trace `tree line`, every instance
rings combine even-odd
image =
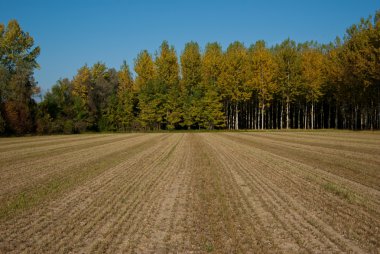
[[[0,134],[51,133],[78,133],[88,131],[122,131],[145,130],[200,129],[265,129],[300,128],[304,129],[333,128],[359,130],[380,128],[380,11],[373,17],[364,19],[348,28],[343,39],[338,38],[332,43],[323,45],[313,42],[297,43],[289,38],[269,48],[264,41],[258,41],[247,48],[240,42],[232,42],[225,51],[217,42],[207,44],[203,51],[196,42],[187,42],[179,57],[173,47],[165,40],[154,55],[145,50],[139,53],[134,62],[134,75],[125,61],[118,71],[99,62],[91,66],[83,65],[72,79],[60,79],[43,97],[38,104],[35,99],[40,92],[32,73],[39,66],[36,61],[41,49],[34,46],[33,38],[21,29],[17,21],[13,20],[6,26],[0,24]]]

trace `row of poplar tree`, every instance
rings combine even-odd
[[[208,43],[203,51],[196,42],[188,42],[178,58],[174,47],[164,41],[154,56],[145,50],[140,52],[134,62],[134,76],[125,61],[118,71],[100,62],[90,66],[84,65],[72,79],[61,79],[43,97],[38,104],[35,100],[39,90],[33,78],[33,70],[39,66],[36,61],[40,48],[33,46],[33,38],[27,33],[23,32],[16,21],[10,21],[7,27],[0,25],[0,114],[0,133],[11,134],[36,133],[77,133],[87,131],[115,131],[181,129],[265,129],[302,128],[380,129],[380,11],[373,18],[363,19],[348,29],[343,39],[327,45],[321,45],[315,42],[297,43],[289,39],[269,48],[264,41],[258,41],[247,48],[240,42],[231,43],[224,52],[218,43]]]

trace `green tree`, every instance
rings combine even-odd
[[[334,43],[330,43],[327,47],[327,51],[324,60],[324,66],[325,66],[323,70],[325,78],[322,88],[324,96],[323,100],[327,100],[329,116],[328,127],[334,126],[335,129],[339,127],[338,115],[339,117],[339,105],[344,99],[341,92],[339,87],[342,82],[342,79],[344,75],[344,66],[342,61],[340,52],[342,48],[341,42],[339,37],[337,37]],[[331,116],[332,112],[334,116]]]
[[[209,43],[206,45],[204,54],[202,57],[201,73],[202,77],[202,83],[206,86],[210,85],[213,86],[217,86],[217,81],[220,76],[222,70],[223,60],[223,52],[221,46],[216,42],[212,43]]]
[[[372,24],[372,18],[361,19],[360,23],[353,25],[347,30],[344,42],[342,46],[341,57],[344,67],[343,83],[340,85],[347,99],[346,107],[346,111],[351,111],[351,116],[346,115],[350,120],[352,129],[360,129],[364,126],[368,125],[366,119],[375,117],[374,109],[376,104],[380,106],[379,100],[380,92],[380,60],[380,42],[379,44],[380,36],[379,13],[378,11]],[[364,117],[368,115],[370,117]]]
[[[79,132],[85,131],[86,129],[94,124],[94,119],[91,119],[90,114],[90,100],[89,102],[90,91],[93,90],[93,86],[91,72],[90,68],[86,65],[78,69],[77,75],[73,79],[72,84],[73,82],[73,87],[72,92],[74,103],[74,107],[76,114],[74,121],[76,126],[75,127],[76,131]]]
[[[254,45],[250,47],[249,54],[249,78],[248,82],[252,87],[253,90],[257,91],[259,99],[259,105],[261,112],[261,128],[264,129],[265,117],[265,113],[266,107],[269,107],[274,95],[278,89],[276,82],[275,77],[277,70],[277,66],[272,54],[266,47],[264,41],[257,41]]]
[[[251,91],[247,83],[248,71],[248,56],[247,51],[243,44],[239,42],[235,42],[230,44],[224,56],[223,61],[222,70],[218,81],[220,85],[222,93],[223,98],[226,100],[228,105],[233,107],[234,114],[232,114],[233,118],[229,122],[229,127],[233,127],[235,130],[239,129],[239,112],[238,107],[239,103],[245,101],[249,99],[251,95]]]
[[[197,43],[193,42],[188,42],[185,46],[184,50],[180,57],[182,78],[181,82],[183,107],[183,118],[184,120],[183,125],[187,126],[189,130],[192,125],[196,124],[196,119],[199,114],[199,110],[197,110],[197,105],[200,101],[202,97],[203,93],[201,85],[201,55],[199,47]]]
[[[137,75],[136,78],[134,91],[138,92],[137,96],[138,100],[139,119],[141,124],[143,128],[148,129],[159,129],[162,121],[163,108],[163,104],[161,100],[161,93],[159,93],[159,86],[156,78],[157,76],[156,68],[153,60],[150,54],[145,50],[140,52],[135,60],[134,69]]]
[[[301,76],[300,59],[296,44],[293,40],[287,39],[280,44],[281,45],[276,45],[275,49],[276,57],[278,68],[277,77],[279,84],[279,91],[282,98],[285,102],[286,106],[286,121],[285,123],[287,130],[290,126],[290,105],[295,99],[298,95],[300,91],[300,80]],[[282,121],[283,110],[281,110],[281,115],[280,126],[282,129],[283,119]]]
[[[6,28],[3,24],[0,24],[0,43],[1,47],[0,52],[0,60],[1,64],[7,68],[11,73],[15,73],[19,67],[39,68],[39,66],[36,60],[40,53],[40,49],[38,46],[33,48],[34,44],[34,40],[28,33],[23,31],[16,20],[10,20]]]
[[[68,79],[64,79],[58,81],[44,96],[43,101],[39,103],[38,107],[37,132],[41,134],[46,133],[61,133],[63,132],[68,134],[73,132],[73,122],[72,120],[75,116],[73,110],[73,102],[71,93],[72,87],[71,83]]]
[[[195,42],[190,42],[185,44],[184,50],[180,57],[181,64],[182,82],[184,88],[188,94],[192,94],[194,89],[195,91],[199,87],[201,80],[201,55],[199,45]]]
[[[203,93],[200,110],[201,116],[201,126],[208,129],[220,128],[225,127],[225,116],[223,112],[223,106],[221,92],[218,82],[217,82],[222,70],[223,58],[223,54],[221,46],[215,42],[213,43],[208,43],[205,48],[205,51],[202,57],[201,72],[202,81],[201,84]]]
[[[220,128],[225,127],[225,118],[224,114],[222,110],[223,106],[222,102],[220,101],[220,97],[218,93],[210,87],[202,98],[201,102],[199,106],[200,112],[199,111],[200,117],[200,126],[213,131],[214,128]]]
[[[3,118],[3,114],[5,114],[4,107],[5,104],[8,91],[7,90],[7,80],[9,80],[9,71],[2,65],[0,65],[0,134],[1,134],[5,133],[6,129],[6,121],[4,117]],[[0,27],[1,29],[1,25],[0,23]],[[0,38],[1,40],[1,35]]]
[[[170,104],[173,100],[168,99],[170,96],[174,96],[178,93],[179,87],[179,68],[178,59],[174,47],[169,45],[167,41],[165,41],[161,44],[159,52],[157,52],[155,62],[157,73],[157,81],[155,84],[160,86],[157,89],[156,100],[160,100],[157,105],[163,105],[163,110],[159,109],[158,112],[163,112],[162,119],[162,123],[166,123],[171,129],[179,124],[178,110],[173,110],[174,106]]]
[[[301,81],[304,86],[304,92],[306,96],[306,102],[311,104],[311,129],[314,129],[315,115],[315,103],[318,102],[322,95],[322,87],[324,80],[323,70],[324,66],[324,57],[321,51],[315,48],[306,47],[301,53],[301,76],[302,81]],[[305,110],[305,129],[307,126],[307,110]]]
[[[2,120],[6,124],[2,123],[3,128],[7,127],[10,132],[20,134],[33,131],[34,123],[34,113],[36,106],[33,97],[39,90],[33,77],[33,73],[34,69],[39,67],[36,60],[40,52],[40,47],[34,47],[34,39],[28,33],[23,31],[16,20],[11,20],[6,27],[0,23],[0,70],[1,74],[0,87],[0,99]]]
[[[138,92],[145,86],[156,78],[156,71],[155,67],[154,62],[151,55],[149,54],[147,50],[142,50],[138,55],[134,62],[134,69],[137,75],[134,85],[134,86],[133,90],[137,92]]]
[[[164,85],[168,88],[179,85],[179,68],[178,59],[174,47],[169,45],[167,41],[163,41],[158,52],[156,53],[156,57],[155,62],[157,73],[157,79]]]
[[[175,129],[181,122],[183,118],[183,102],[181,98],[182,95],[178,85],[174,86],[169,89],[169,93],[165,96],[166,101],[165,110],[166,108],[167,118],[167,129]]]
[[[138,96],[139,102],[138,107],[140,111],[139,119],[143,128],[153,130],[153,129],[157,130],[161,130],[161,125],[163,121],[163,117],[165,114],[165,108],[163,102],[162,96],[163,96],[161,89],[162,85],[156,80],[148,81],[146,85],[142,87]]]
[[[119,81],[118,77],[118,73],[115,69],[111,68],[107,68],[105,64],[98,62],[91,67],[91,73],[93,88],[89,93],[90,118],[93,122],[93,126],[90,126],[92,130],[97,130],[103,128],[107,129],[107,122],[106,111],[110,111],[108,109],[112,99],[116,96]]]
[[[124,130],[131,129],[134,119],[134,114],[133,110],[134,106],[134,91],[133,93],[134,85],[132,75],[125,60],[118,74],[118,87],[117,96],[118,100],[117,115],[117,119],[120,125],[119,129]]]

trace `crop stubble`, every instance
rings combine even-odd
[[[108,134],[0,139],[0,253],[46,252],[103,253],[135,252],[140,253],[202,253],[206,252],[227,253],[268,252],[333,252],[376,253],[380,251],[380,135],[376,133],[332,132],[317,132],[170,133],[144,134]]]

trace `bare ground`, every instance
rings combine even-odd
[[[327,253],[380,253],[380,136],[377,132],[318,132],[250,132],[226,133],[112,134],[15,138],[0,139],[0,253],[258,253]]]

